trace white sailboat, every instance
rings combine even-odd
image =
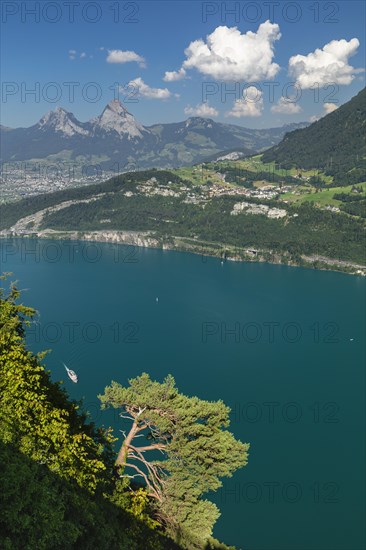
[[[75,383],[79,382],[78,381],[78,377],[76,373],[73,370],[69,369],[63,362],[63,364],[70,379]]]

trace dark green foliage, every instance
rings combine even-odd
[[[182,179],[174,173],[167,171],[152,169],[140,172],[133,172],[115,177],[103,183],[40,195],[38,195],[7,204],[0,205],[0,230],[11,227],[19,218],[20,216],[24,217],[64,201],[87,199],[94,195],[101,193],[117,193],[122,190],[127,191],[131,189],[135,189],[136,184],[146,180],[159,174],[159,180],[165,185],[168,181],[189,187],[190,183]]]
[[[191,238],[196,235],[203,241],[243,248],[248,247],[269,249],[278,254],[289,252],[295,259],[302,254],[319,254],[330,258],[365,263],[365,242],[364,223],[356,218],[320,209],[307,202],[300,206],[279,205],[288,211],[288,217],[283,219],[270,219],[262,215],[229,215],[237,199],[233,197],[214,198],[203,208],[185,203],[179,198],[138,195],[128,198],[119,193],[87,204],[77,204],[47,216],[44,221],[44,227],[63,230],[91,231],[97,229],[132,230],[152,230],[159,239],[166,240],[173,236]],[[263,203],[263,199],[251,199],[246,198],[246,202]],[[278,200],[265,201],[270,206],[279,206]],[[107,224],[99,223],[104,218],[108,218],[112,221]]]
[[[0,519],[0,548],[12,550],[66,550],[80,548],[91,550],[108,550],[112,548],[118,550],[139,550],[143,548],[152,550],[179,549],[177,545],[148,529],[144,523],[111,502],[101,495],[92,496],[86,491],[50,472],[47,467],[31,460],[12,445],[6,445],[0,441],[0,504],[2,513]]]
[[[47,467],[30,459],[11,444],[4,444],[0,439],[0,505],[1,509],[0,524],[0,547],[5,550],[70,550],[80,548],[84,550],[166,550],[179,550],[179,546],[150,529],[133,515],[125,511],[101,494],[92,496],[85,490],[49,471]]]
[[[366,200],[364,199],[352,202],[348,202],[344,204],[340,207],[343,211],[354,216],[357,216],[362,218],[366,218]]]
[[[214,164],[213,169],[220,173],[225,174],[225,181],[228,182],[247,187],[253,187],[253,182],[263,180],[272,183],[283,183],[283,182],[294,185],[299,185],[299,180],[289,175],[278,175],[274,170],[270,171],[253,171],[242,168],[238,168],[235,164],[230,164],[226,165],[221,163],[219,164]]]
[[[340,201],[345,202],[356,202],[360,201],[365,200],[365,194],[363,193],[356,195],[358,194],[350,193],[339,193],[333,195],[333,198]]]
[[[333,112],[322,118],[305,129],[299,129],[285,135],[284,139],[278,144],[263,153],[262,162],[279,162],[283,166],[293,166],[304,169],[319,169],[332,176],[335,184],[340,185],[348,185],[366,180],[366,89],[364,88],[359,94]]]
[[[348,213],[348,214],[362,218],[366,218],[366,203],[365,194],[361,187],[353,186],[351,193],[339,193],[334,195],[333,198],[340,201],[343,203],[340,207],[341,210]]]
[[[313,186],[320,189],[320,188],[324,187],[325,183],[323,179],[318,176],[311,176],[309,179],[308,183]]]

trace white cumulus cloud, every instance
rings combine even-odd
[[[163,80],[168,82],[181,80],[185,78],[186,77],[186,73],[185,69],[182,68],[178,70],[180,71],[166,71]]]
[[[72,60],[76,59],[75,58],[77,53],[76,50],[70,50],[68,51],[69,57]]]
[[[302,111],[302,110],[301,106],[297,103],[290,101],[284,97],[282,96],[277,103],[271,107],[271,112],[283,114],[289,114],[289,115],[298,113]]]
[[[171,97],[172,93],[166,88],[153,88],[146,84],[141,77],[140,77],[128,82],[128,86],[135,88],[137,95],[151,99],[166,99]]]
[[[313,115],[309,118],[309,122],[312,123],[313,123],[319,120],[320,117],[315,115]]]
[[[356,54],[360,44],[358,38],[354,38],[349,41],[344,39],[331,41],[321,49],[319,48],[305,56],[301,55],[292,56],[289,60],[289,72],[295,78],[297,83],[304,89],[310,88],[316,84],[323,85],[328,83],[344,85],[349,85],[355,77],[355,74],[362,72],[362,69],[354,69],[348,62],[350,57]]]
[[[209,104],[207,103],[201,103],[192,108],[189,104],[184,110],[184,113],[188,115],[194,116],[209,117],[215,117],[219,115],[219,114],[218,110],[213,107],[209,106]]]
[[[323,106],[323,112],[319,115],[314,115],[310,117],[309,121],[313,123],[314,122],[318,121],[321,118],[328,114],[329,114],[337,109],[339,107],[335,104],[333,103],[324,103]]]
[[[225,116],[230,117],[242,118],[243,117],[254,117],[261,116],[264,107],[263,98],[263,92],[259,90],[254,86],[250,86],[243,91],[243,98],[235,100],[232,110],[226,113]]]
[[[112,50],[108,50],[108,55],[106,61],[109,63],[122,64],[130,62],[134,62],[138,63],[140,67],[144,68],[146,65],[144,57],[140,56],[140,55],[133,51]]]
[[[237,27],[218,26],[211,34],[206,37],[206,41],[199,39],[191,42],[185,51],[186,58],[181,69],[173,74],[178,74],[181,70],[194,69],[207,76],[226,81],[240,79],[249,82],[272,78],[279,72],[279,65],[273,62],[274,54],[274,42],[281,37],[279,26],[267,20],[259,26],[257,32],[249,31],[243,35]]]
[[[336,110],[339,107],[334,103],[324,103],[323,107],[326,115]]]

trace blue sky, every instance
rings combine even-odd
[[[295,2],[120,2],[112,0],[101,2],[47,2],[17,2],[4,0],[1,5],[2,26],[1,33],[1,123],[9,127],[29,126],[37,122],[43,114],[59,106],[74,113],[79,120],[85,121],[99,114],[108,102],[118,95],[129,111],[143,124],[180,121],[195,115],[208,116],[216,120],[253,128],[273,127],[296,121],[309,120],[322,116],[351,98],[365,86],[365,5],[362,1],[328,2],[299,1]],[[30,90],[36,90],[36,94],[26,94]]]

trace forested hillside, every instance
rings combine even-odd
[[[273,162],[279,163],[284,167],[296,166],[300,169],[310,169],[314,168],[323,170],[334,178],[334,183],[341,185],[352,184],[366,180],[366,87],[359,94],[337,109],[306,128],[296,130],[287,134],[281,142],[265,152],[262,158],[263,162]]]
[[[293,262],[303,266],[302,255],[319,255],[336,260],[365,264],[364,241],[364,221],[359,217],[317,208],[311,202],[295,205],[275,199],[263,199],[246,197],[246,202],[253,205],[252,209],[238,215],[231,214],[240,197],[223,195],[209,198],[204,186],[197,188],[172,172],[151,170],[118,176],[102,184],[28,198],[18,202],[0,205],[1,230],[9,228],[19,219],[45,209],[45,215],[38,225],[31,221],[25,225],[28,231],[35,236],[41,231],[53,230],[52,238],[63,232],[77,232],[77,238],[83,238],[84,232],[123,231],[150,231],[159,244],[176,248],[176,238],[184,249],[188,242],[197,247],[193,251],[214,253],[211,247],[206,249],[206,243],[210,243],[216,248],[219,255],[240,256],[248,247],[263,251],[263,256],[258,253],[256,257],[271,261]],[[272,218],[253,210],[254,206],[283,209],[284,217]],[[156,181],[144,190],[142,186],[152,179]],[[56,208],[59,203],[64,203],[60,210],[51,210],[54,204]],[[243,259],[249,259],[244,253]]]

